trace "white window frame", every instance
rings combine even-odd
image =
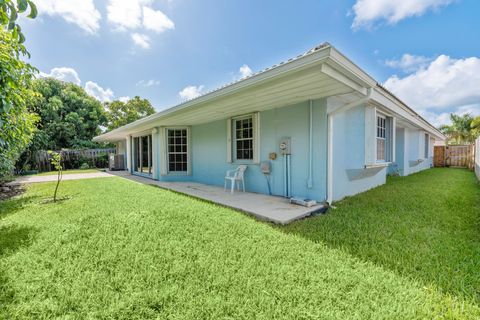
[[[256,113],[239,116],[227,119],[227,163],[250,164],[259,164],[260,136],[260,115],[257,111]],[[236,122],[239,120],[247,119],[251,117],[252,123],[252,138],[247,138],[252,140],[252,159],[237,159],[237,149],[236,126]]]
[[[143,131],[138,133],[132,134],[130,137],[130,150],[131,154],[129,158],[130,160],[131,169],[129,169],[132,174],[140,175],[142,176],[153,177],[154,169],[154,158],[155,156],[153,148],[153,135],[151,131]],[[138,138],[140,144],[142,138],[147,136],[149,136],[148,141],[148,148],[151,150],[147,151],[152,154],[148,162],[149,170],[151,170],[147,173],[136,171],[137,165],[136,167],[135,158],[136,148],[135,139]],[[141,154],[137,160],[141,162],[143,159]],[[140,146],[138,150],[142,150]]]
[[[162,157],[164,161],[163,170],[162,174],[171,175],[191,175],[191,144],[190,127],[165,127],[164,130],[164,157]],[[173,153],[169,151],[169,140],[168,142],[169,134],[168,136],[170,130],[186,130],[186,142],[187,149],[186,153],[187,161],[187,171],[176,171],[170,170],[170,166],[169,155]],[[177,152],[172,152],[175,153]]]
[[[245,116],[237,117],[232,119],[233,139],[233,147],[232,145],[233,153],[233,158],[235,162],[252,162],[254,159],[254,145],[255,139],[254,130],[253,115],[247,115]],[[251,128],[252,132],[251,137],[245,138],[246,137],[240,138],[237,137],[237,130],[244,130],[244,128],[237,128],[237,122],[241,121],[243,120],[250,120],[251,124]],[[239,141],[251,141],[251,148],[250,146],[251,158],[237,158],[238,154],[237,143]],[[242,149],[245,150],[247,149]]]
[[[387,158],[387,117],[382,114],[378,113],[376,114],[375,123],[376,132],[375,137],[375,156],[376,162],[381,163],[382,163],[386,162]],[[378,141],[379,139],[384,141],[384,146],[383,159],[379,159],[378,156]],[[384,125],[383,127],[379,126],[379,119],[383,120]],[[381,133],[379,137],[379,130],[383,130],[383,137],[382,137]]]

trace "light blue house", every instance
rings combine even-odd
[[[125,155],[127,169],[132,173],[163,181],[188,181],[223,186],[225,173],[241,164],[248,165],[245,179],[246,191],[290,197],[295,196],[330,202],[361,192],[385,183],[387,174],[407,175],[431,167],[434,141],[446,139],[440,132],[327,42],[303,54],[206,94],[99,136],[94,140],[116,143],[118,153]],[[261,164],[267,161],[270,166],[269,174],[263,174]]]

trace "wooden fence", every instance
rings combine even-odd
[[[475,141],[474,160],[474,169],[477,177],[480,181],[480,137]]]
[[[108,166],[108,153],[116,153],[116,148],[109,148],[107,149],[91,149],[75,150],[67,149],[55,151],[61,153],[62,157],[62,162],[65,169],[72,169],[79,168],[83,163],[87,163],[89,166],[103,168]],[[37,170],[41,172],[46,171],[51,171],[50,154],[48,154],[48,151],[38,151],[35,155],[35,159]]]
[[[434,148],[434,167],[460,167],[467,168],[473,170],[474,166],[474,158],[475,148],[473,144],[471,145],[458,145],[436,146]]]

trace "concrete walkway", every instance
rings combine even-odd
[[[57,175],[47,175],[43,176],[39,175],[32,175],[30,176],[23,176],[19,177],[14,181],[7,184],[8,185],[18,185],[22,184],[35,183],[48,182],[57,181]],[[97,178],[112,177],[112,175],[106,172],[91,172],[89,173],[67,174],[63,174],[62,180],[75,180],[84,179]]]
[[[309,216],[313,213],[321,209],[321,205],[314,206],[309,208],[302,206],[290,204],[287,198],[280,197],[248,192],[241,192],[237,191],[232,195],[229,191],[225,192],[222,187],[215,186],[192,182],[163,182],[139,176],[133,175],[125,171],[109,171],[104,172],[69,174],[63,174],[63,180],[72,180],[109,177],[115,176],[125,178],[142,184],[155,185],[164,189],[170,190],[204,200],[219,204],[228,207],[253,215],[259,219],[281,224],[287,224],[293,221]],[[15,185],[56,181],[57,175],[38,176],[38,175],[20,177],[7,185]]]
[[[128,172],[110,172],[111,174],[144,184],[155,185],[162,188],[205,200],[238,210],[255,216],[259,219],[269,221],[280,224],[287,224],[291,222],[308,216],[322,208],[322,204],[308,208],[303,206],[290,204],[287,198],[280,197],[248,192],[242,192],[236,191],[232,196],[229,191],[225,192],[222,187],[203,184],[195,182],[164,182],[129,174]]]

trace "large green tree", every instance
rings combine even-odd
[[[24,43],[25,39],[20,26],[17,22],[18,15],[23,13],[30,9],[30,11],[27,17],[33,19],[37,16],[37,9],[35,4],[30,0],[0,0],[0,24],[2,28],[7,31],[11,32],[13,39],[20,43]]]
[[[129,100],[125,102],[117,100],[105,104],[107,112],[107,116],[108,120],[107,129],[109,131],[155,113],[155,110],[151,104],[147,99],[143,99],[138,96],[133,97],[135,98]]]
[[[480,132],[476,129],[477,127],[477,120],[472,115],[468,113],[461,115],[457,115],[453,113],[450,115],[451,125],[443,125],[439,127],[440,131],[447,136],[448,140],[446,141],[450,144],[469,144],[474,142]]]
[[[19,13],[23,13],[30,7],[30,19],[36,16],[36,6],[30,1],[19,0],[15,2],[11,0],[0,0],[0,184],[13,168],[16,161],[20,155],[29,144],[35,128],[36,115],[27,111],[27,104],[33,99],[34,93],[31,89],[31,82],[34,76],[35,70],[32,66],[25,62],[22,58],[29,55],[23,44],[24,38],[20,27],[16,22]]]
[[[62,148],[78,148],[93,147],[97,145],[92,140],[93,137],[101,133],[100,127],[106,125],[106,117],[103,106],[98,100],[87,94],[83,88],[72,83],[65,82],[51,78],[42,78],[34,81],[34,88],[38,95],[34,102],[30,106],[30,110],[38,114],[40,118],[30,151],[41,150],[58,150]]]
[[[472,130],[475,137],[480,137],[480,116],[477,116],[472,120],[471,125]]]

